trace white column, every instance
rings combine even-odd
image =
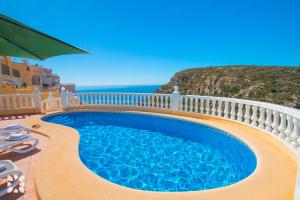
[[[257,121],[258,117],[257,119],[257,113],[258,107],[256,106],[252,106],[252,110],[253,112],[251,118],[252,122],[251,123],[252,126],[257,127]]]
[[[229,118],[229,102],[227,101],[225,101],[224,115],[224,118]]]
[[[210,100],[208,97],[206,100],[206,112],[205,112],[208,116],[210,113]]]
[[[267,117],[265,123],[266,127],[266,131],[271,132],[272,130],[272,110],[268,109],[266,111]]]
[[[298,119],[294,117],[293,118],[293,131],[290,137],[292,142],[291,143],[294,148],[297,148],[300,144],[297,144],[297,140],[299,137],[299,119]]]
[[[243,120],[243,104],[242,103],[238,103],[238,109],[237,120],[240,122],[244,121]]]
[[[220,100],[218,100],[218,108],[217,113],[218,111],[218,117],[222,117],[223,112],[222,111],[222,101]]]
[[[251,120],[250,111],[250,105],[246,104],[245,107],[246,111],[245,112],[245,123],[250,124],[250,118]]]
[[[235,102],[231,102],[231,108],[230,115],[230,119],[235,120],[236,118],[236,113],[235,109],[236,103]]]
[[[260,107],[259,109],[260,113],[258,123],[259,121],[259,128],[264,129],[265,127],[264,123],[265,125],[265,108]]]
[[[272,125],[272,130],[273,128],[272,132],[274,135],[278,135],[279,133],[278,129],[279,125],[279,112],[277,111],[273,111],[273,115],[274,117]]]
[[[214,98],[212,101],[212,115],[215,116],[216,116],[216,101]]]
[[[280,113],[280,125],[278,129],[279,129],[279,136],[283,139],[285,138],[285,134],[284,132],[286,128],[286,114],[282,113]]]
[[[203,114],[204,114],[204,98],[200,98],[200,113]]]
[[[291,136],[293,128],[293,126],[292,117],[289,115],[287,115],[287,127],[285,131],[284,132],[286,136],[286,141],[290,141],[291,140]]]

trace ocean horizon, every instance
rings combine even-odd
[[[153,93],[162,86],[160,85],[104,85],[96,85],[86,86],[82,86],[78,85],[80,86],[76,86],[75,92],[81,93],[82,92],[122,92],[141,93]]]

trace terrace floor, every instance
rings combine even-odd
[[[30,152],[24,154],[9,152],[0,151],[0,160],[10,160],[14,162],[17,166],[23,173],[25,177],[25,193],[10,193],[0,197],[0,200],[36,200],[38,199],[34,183],[34,173],[33,173],[35,166],[36,161],[39,157],[42,151],[47,145],[48,141],[47,137],[40,134],[35,133],[31,133],[31,135],[39,139],[39,143],[36,149],[35,149]],[[4,118],[0,119],[0,128],[8,124],[22,123],[29,116],[23,116],[19,119],[11,118]],[[6,186],[6,183],[0,181],[0,187]]]

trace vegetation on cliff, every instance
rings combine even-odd
[[[161,86],[161,88],[156,91],[159,93],[172,93],[174,85],[178,85],[181,94],[213,96],[217,96],[235,98],[245,99],[268,102],[287,106],[296,108],[300,108],[300,67],[262,66],[238,65],[232,66],[216,66],[204,68],[194,68],[185,70],[177,73],[173,76],[168,84]]]

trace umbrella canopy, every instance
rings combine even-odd
[[[1,14],[0,15],[0,55],[5,56],[12,56],[39,60],[43,60],[55,56],[69,54],[83,54],[88,52],[83,50],[52,37],[34,29],[26,25],[21,23]]]

